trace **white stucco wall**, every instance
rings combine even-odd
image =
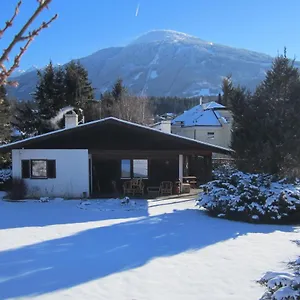
[[[192,127],[174,127],[176,126],[172,127],[172,133],[176,134],[208,143],[219,146],[225,147],[229,147],[230,145],[230,141],[231,135],[229,126],[219,127],[194,126]],[[213,132],[214,134],[214,138],[212,139],[208,137],[208,132]]]
[[[183,127],[176,125],[172,125],[172,133],[182,136],[212,144],[213,145],[219,146],[227,148],[230,148],[231,144],[231,124],[224,124],[218,127],[214,126],[201,126]],[[221,154],[213,153],[213,157],[226,157],[226,155]],[[214,138],[212,139],[208,137],[208,132],[214,132]]]
[[[28,188],[28,196],[35,197],[49,196],[53,197],[76,198],[82,197],[84,191],[89,197],[89,158],[88,150],[80,150],[74,149],[70,150],[50,149],[23,149],[21,150],[12,150],[12,174],[13,178],[21,178],[22,174],[21,167],[21,161],[29,159],[52,159],[56,160],[56,178],[50,179],[24,179]]]

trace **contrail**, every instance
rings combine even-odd
[[[136,10],[135,17],[137,17],[138,16],[140,4],[138,3]]]

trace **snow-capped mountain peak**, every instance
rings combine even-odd
[[[156,43],[160,42],[173,43],[181,42],[190,43],[208,43],[198,38],[188,34],[171,30],[152,30],[140,36],[131,43],[131,45],[147,43]]]
[[[16,69],[11,75],[12,78],[15,77],[19,76],[23,74],[38,70],[39,68],[40,67],[34,65],[29,68],[25,70],[21,69]]]
[[[271,67],[273,58],[264,54],[208,42],[194,36],[172,30],[154,30],[145,33],[126,46],[112,47],[100,50],[86,57],[81,58],[80,62],[87,70],[91,81],[96,91],[96,97],[112,87],[117,78],[122,78],[131,93],[139,95],[156,96],[168,96],[189,97],[211,95],[216,95],[221,92],[221,85],[223,77],[231,74],[234,82],[253,90],[265,76],[265,72]],[[38,80],[36,71],[25,73],[18,77],[19,86],[8,91],[12,96],[22,99],[30,98]],[[296,67],[300,66],[299,62],[295,62]]]

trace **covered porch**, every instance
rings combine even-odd
[[[133,196],[142,196],[147,195],[147,197],[163,196],[177,194],[185,192],[182,188],[185,181],[185,177],[195,177],[196,183],[189,187],[195,189],[202,183],[209,181],[211,178],[211,155],[198,155],[194,152],[162,151],[124,151],[113,150],[109,151],[94,151],[89,153],[90,165],[90,195],[96,197],[104,197],[124,195]],[[134,184],[135,180],[140,180],[141,187],[140,190],[134,190],[130,191],[129,180]]]

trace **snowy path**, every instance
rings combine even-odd
[[[82,209],[77,208],[79,201],[72,201],[41,203],[36,202],[16,203],[0,202],[0,299],[87,299],[142,300],[238,299],[258,299],[264,290],[255,282],[265,271],[285,269],[287,261],[296,257],[299,250],[290,240],[300,239],[300,227],[255,225],[210,218],[194,207],[194,201],[180,198],[160,201],[151,201],[143,207],[127,211],[119,207],[110,206],[106,203],[100,208],[94,204]]]

